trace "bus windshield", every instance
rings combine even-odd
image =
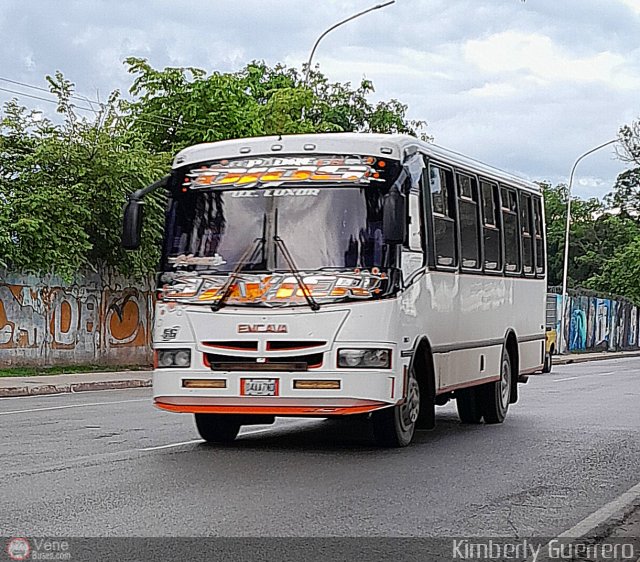
[[[285,243],[298,269],[307,272],[328,269],[346,269],[384,267],[387,259],[385,247],[382,216],[383,198],[390,188],[389,177],[391,170],[385,169],[385,176],[369,182],[279,182],[279,186],[257,185],[249,188],[232,185],[224,189],[177,189],[172,193],[167,210],[162,272],[212,272],[227,273],[235,269],[240,259],[256,240],[264,240],[258,249],[246,257],[240,271],[253,272],[274,272],[288,270],[287,263],[273,242],[274,236],[279,236]],[[182,184],[194,174],[188,171],[182,177]]]

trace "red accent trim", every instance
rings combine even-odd
[[[157,369],[158,369],[158,354],[157,350],[154,350],[153,355],[153,366],[154,370]]]
[[[205,353],[203,355],[203,362],[204,366],[210,368],[210,363],[207,356],[209,354]]]
[[[165,403],[155,400],[154,405],[158,408],[172,412],[185,413],[237,414],[293,415],[294,416],[313,416],[322,417],[328,415],[345,415],[367,413],[390,405],[389,404],[378,402],[373,402],[369,405],[363,406],[332,407],[286,406],[223,406],[201,405],[178,405]]]
[[[203,345],[209,347],[217,349],[231,350],[236,351],[258,351],[257,343],[255,347],[243,347],[227,345],[219,344],[214,344],[203,342]]]
[[[436,394],[440,394],[448,392],[459,389],[476,386],[484,384],[491,382],[495,382],[500,380],[500,375],[488,377],[484,378],[443,387],[436,392]]]
[[[327,342],[313,342],[313,343],[296,346],[277,347],[275,348],[272,347],[272,341],[267,341],[266,346],[266,351],[295,351],[300,350],[311,349],[324,346]],[[276,341],[275,343],[280,343]]]

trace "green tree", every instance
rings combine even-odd
[[[193,68],[175,68],[155,69],[144,59],[131,57],[125,60],[130,72],[135,76],[130,92],[136,99],[125,106],[133,121],[133,126],[143,135],[151,150],[173,153],[192,144],[263,135],[322,132],[356,131],[365,132],[422,134],[426,123],[422,121],[410,121],[406,119],[407,106],[394,99],[373,104],[367,98],[375,89],[369,80],[362,80],[358,87],[353,88],[350,83],[333,83],[317,70],[310,73],[309,87],[305,86],[299,71],[279,64],[272,68],[261,62],[252,62],[238,72],[228,73],[213,72],[208,76],[204,70]]]
[[[584,200],[572,197],[572,218],[570,230],[570,239],[568,273],[568,287],[586,286],[591,279],[601,274],[604,264],[613,258],[619,248],[628,246],[640,233],[640,229],[635,221],[610,209],[601,201],[595,198]],[[559,286],[562,282],[562,276],[564,253],[564,243],[566,223],[567,189],[565,185],[552,186],[547,183],[542,185],[544,190],[547,229],[548,273],[548,282],[550,286]]]
[[[148,270],[147,255],[157,260],[157,244],[160,232],[159,215],[162,204],[157,196],[148,203],[153,210],[148,226],[146,254],[128,254],[120,250],[121,211],[127,194],[164,174],[166,160],[150,154],[140,135],[132,130],[117,114],[117,94],[113,94],[91,119],[79,117],[72,104],[73,85],[58,74],[49,80],[51,90],[58,98],[59,123],[45,119],[12,101],[6,104],[0,127],[0,199],[4,204],[0,206],[0,255],[5,265],[15,269],[44,273],[55,273],[68,278],[80,268],[107,265],[117,266],[122,272],[141,274]]]
[[[609,207],[619,212],[621,217],[637,219],[640,218],[640,167],[624,171],[618,176],[612,192],[606,197],[606,201]]]
[[[620,156],[622,159],[630,162],[634,162],[638,165],[640,165],[640,120],[635,120],[629,125],[622,126],[619,132],[619,138],[622,145],[622,149]]]
[[[615,255],[604,264],[601,272],[587,281],[586,286],[594,290],[623,296],[635,302],[640,304],[640,264],[640,236],[637,236],[631,243],[619,248]]]

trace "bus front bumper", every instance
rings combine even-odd
[[[329,416],[362,414],[398,404],[402,400],[404,388],[404,378],[392,372],[344,373],[325,372],[312,374],[308,373],[218,373],[194,371],[185,372],[164,370],[153,372],[154,405],[166,411],[185,413],[195,413],[325,417]],[[256,381],[277,381],[274,395],[265,396],[245,395],[246,381]],[[339,382],[339,388],[329,390],[324,388],[298,388],[300,382]],[[189,388],[188,384],[203,385],[209,384],[213,381],[224,381],[224,388]]]

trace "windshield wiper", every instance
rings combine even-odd
[[[229,275],[229,277],[222,288],[222,294],[219,300],[213,304],[211,306],[212,311],[217,312],[223,306],[230,295],[232,287],[239,277],[238,272],[248,263],[252,262],[258,253],[262,248],[266,241],[264,237],[256,238],[239,259],[233,271]]]
[[[296,266],[291,255],[288,250],[283,240],[278,235],[274,235],[273,239],[276,245],[281,251],[288,265],[291,272],[294,276],[300,287],[307,302],[312,310],[316,311],[320,309],[320,305],[315,300],[312,296],[309,288],[303,280],[299,270]]]

